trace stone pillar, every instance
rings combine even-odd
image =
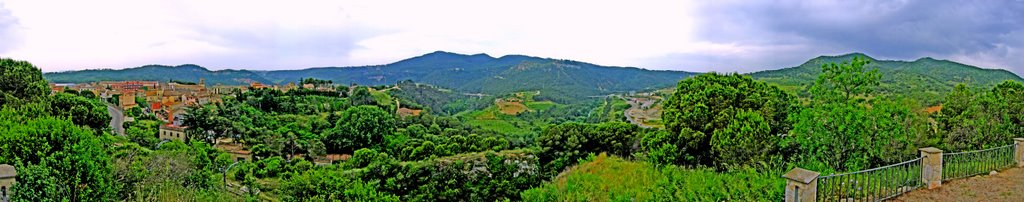
[[[923,158],[922,159],[922,178],[923,182],[927,185],[928,189],[932,189],[937,188],[941,186],[942,178],[942,155],[943,151],[933,147],[928,147],[919,149]]]
[[[811,201],[811,202],[816,201],[817,178],[819,173],[799,168],[795,168],[783,175],[787,182],[785,189],[785,201],[788,202]]]
[[[1015,162],[1017,163],[1017,167],[1024,167],[1024,138],[1014,138],[1015,148],[1015,153],[1014,158],[1015,156]]]

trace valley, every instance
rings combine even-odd
[[[697,73],[600,66],[581,62],[524,56],[494,57],[437,52],[380,66],[271,71],[223,70],[213,71],[197,66],[149,66],[119,70],[92,70],[38,74],[34,86],[50,91],[25,100],[14,100],[4,108],[0,132],[24,134],[21,130],[42,130],[33,122],[52,122],[51,117],[72,117],[54,124],[75,129],[82,141],[67,143],[102,148],[104,158],[78,160],[84,163],[116,163],[114,167],[95,169],[125,175],[171,161],[182,166],[111,180],[129,189],[99,184],[90,185],[109,192],[99,198],[114,198],[114,189],[147,200],[165,199],[167,193],[188,193],[195,200],[247,200],[289,201],[323,197],[341,200],[417,201],[422,200],[483,201],[501,200],[556,201],[573,199],[602,200],[670,198],[674,200],[777,200],[782,196],[783,170],[794,165],[829,172],[851,171],[901,161],[915,155],[913,147],[936,146],[951,149],[978,149],[1000,144],[1024,127],[1015,114],[1024,98],[1022,78],[1004,71],[988,70],[948,61],[924,59],[911,62],[875,60],[860,54],[818,57],[796,67],[745,74]],[[836,148],[849,146],[848,155],[836,156],[819,148]],[[984,131],[985,139],[963,139],[964,131]],[[27,153],[0,153],[0,161],[24,157]],[[870,81],[851,88],[843,79]],[[997,127],[951,123],[997,123]],[[42,111],[43,117],[26,116],[30,110]],[[174,180],[192,183],[188,185],[162,184]],[[830,117],[856,117],[835,121]],[[363,194],[337,195],[355,191]]]

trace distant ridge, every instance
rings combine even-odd
[[[467,55],[441,51],[434,52],[384,65],[347,67],[320,67],[297,70],[256,71],[242,70],[227,70],[211,71],[195,65],[166,66],[154,65],[118,70],[91,70],[45,73],[44,77],[51,82],[62,83],[77,83],[107,80],[155,80],[162,81],[171,80],[196,81],[200,78],[205,78],[208,84],[242,85],[253,81],[276,84],[295,82],[303,78],[314,78],[332,80],[336,83],[354,83],[364,85],[394,84],[400,81],[409,80],[470,93],[500,94],[522,91],[542,91],[545,95],[578,97],[661,88],[672,86],[679,80],[695,74],[690,72],[649,70],[632,67],[622,67],[602,66],[584,62],[519,55],[509,55],[497,58],[484,54]]]
[[[486,54],[468,55],[442,51],[438,51],[384,65],[344,67],[319,67],[296,70],[256,71],[244,70],[225,70],[211,71],[199,66],[190,64],[175,66],[153,65],[117,70],[89,70],[45,73],[44,77],[51,82],[62,83],[77,83],[110,80],[146,80],[165,81],[169,80],[196,81],[200,78],[205,78],[207,84],[243,85],[252,82],[279,84],[295,82],[303,78],[313,78],[331,80],[337,83],[368,85],[394,84],[400,81],[410,80],[468,93],[500,94],[523,91],[541,91],[548,96],[577,98],[588,96],[671,87],[679,80],[698,73],[678,71],[649,70],[632,67],[603,66],[577,61],[536,57],[523,55],[508,55],[496,58]],[[880,92],[884,94],[896,94],[915,98],[927,104],[937,104],[957,83],[968,83],[975,87],[986,88],[1007,80],[1024,81],[1021,77],[1003,69],[985,69],[946,60],[938,60],[927,57],[911,61],[877,60],[863,53],[852,53],[840,55],[816,57],[795,67],[749,73],[754,78],[775,84],[791,92],[805,95],[804,89],[814,81],[820,72],[820,65],[832,62],[840,63],[859,56],[873,61],[870,67],[877,67],[883,75]]]
[[[195,82],[201,78],[205,78],[207,83],[212,84],[246,84],[254,81],[266,83],[270,81],[249,70],[223,70],[211,71],[203,67],[192,64],[186,64],[177,66],[155,65],[149,65],[138,67],[118,70],[108,69],[86,70],[44,73],[44,76],[48,81],[58,83],[80,83],[100,81],[146,80],[155,81],[166,81],[170,80],[189,81]]]
[[[878,60],[862,53],[851,53],[837,56],[819,56],[795,67],[755,72],[750,74],[755,78],[779,85],[797,93],[807,93],[802,90],[814,82],[821,70],[821,65],[828,63],[840,63],[851,60],[855,57],[865,57],[873,62],[868,66],[878,68],[882,75],[882,84],[879,91],[884,94],[895,94],[908,96],[929,105],[935,105],[956,85],[960,83],[967,83],[973,87],[986,88],[996,85],[1006,80],[1024,82],[1021,77],[1009,71],[1001,69],[986,69],[947,60],[938,60],[928,57],[922,58],[912,61],[884,60]]]

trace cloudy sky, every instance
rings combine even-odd
[[[190,0],[168,1],[129,0],[54,1],[47,0],[0,0],[0,56],[30,61],[47,72],[82,69],[111,68],[117,69],[152,64],[198,64],[213,69],[294,69],[323,66],[346,66],[384,64],[438,50],[469,54],[484,53],[497,57],[508,54],[519,54],[584,61],[604,65],[695,71],[745,72],[794,66],[816,56],[861,52],[880,59],[913,60],[922,57],[946,59],[989,68],[1004,68],[1024,75],[1024,0],[984,0],[786,1],[620,1],[587,0],[575,1],[525,0],[507,1],[473,0],[392,1],[388,0],[307,0],[285,1],[243,0]]]

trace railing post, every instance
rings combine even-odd
[[[783,175],[787,182],[785,189],[785,202],[812,201],[816,201],[817,185],[817,180],[819,173],[799,168],[795,168]]]
[[[929,147],[918,149],[921,153],[922,159],[922,178],[923,182],[927,185],[928,189],[932,189],[937,188],[941,186],[942,178],[942,156],[943,151],[933,147]]]
[[[1024,167],[1024,138],[1014,138],[1015,149],[1015,153],[1014,157],[1017,167]]]

